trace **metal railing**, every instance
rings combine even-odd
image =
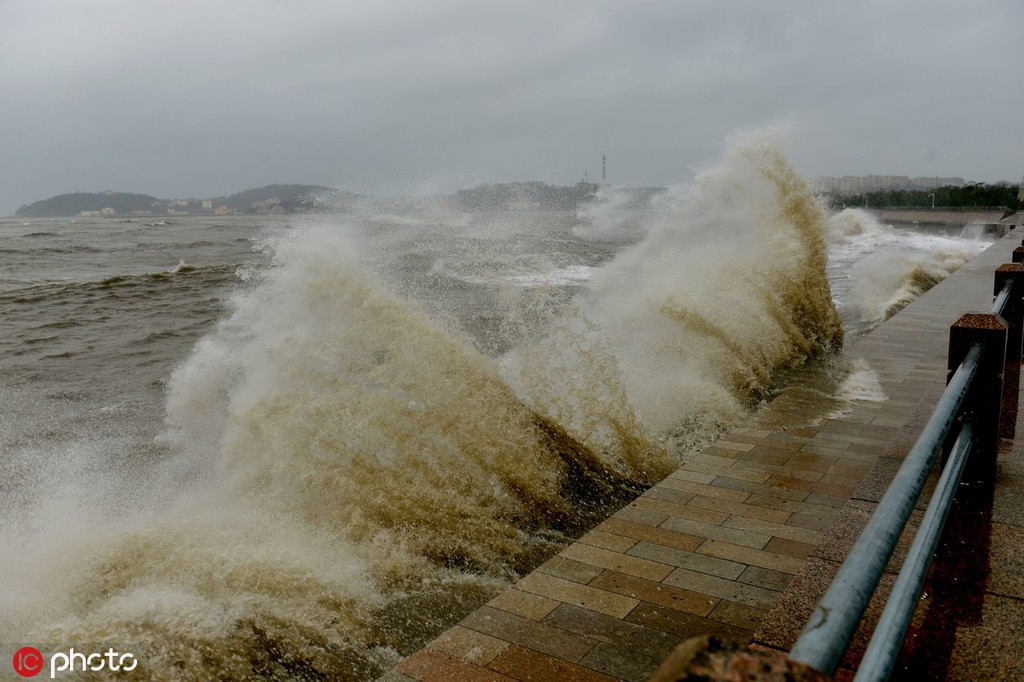
[[[1024,265],[1017,263],[1001,265],[995,272],[994,303],[990,313],[964,315],[950,329],[949,382],[929,419],[789,654],[790,658],[830,675],[834,674],[856,630],[931,471],[944,448],[948,452],[935,489],[858,670],[854,682],[888,680],[896,662],[959,485],[966,469],[972,480],[991,480],[999,437],[1004,371],[1008,362],[1019,363],[1021,356],[1021,321],[1024,297]]]

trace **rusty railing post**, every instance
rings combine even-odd
[[[970,482],[992,482],[994,478],[996,457],[998,451],[1003,392],[1003,382],[1008,326],[1005,320],[998,315],[990,313],[968,313],[960,317],[950,328],[947,381],[952,377],[971,348],[977,344],[983,347],[978,371],[966,396],[960,417],[961,421],[972,419],[976,424],[975,436],[977,443],[974,454],[969,461],[963,479]]]
[[[1007,362],[1019,361],[1021,357],[1022,343],[1024,328],[1024,263],[1004,263],[996,269],[994,279],[993,296],[998,296],[1008,282],[1013,281],[1009,297],[1001,315],[1009,326],[1007,341]]]

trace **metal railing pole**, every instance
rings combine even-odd
[[[789,658],[805,663],[826,674],[833,674],[863,614],[941,448],[959,414],[965,397],[978,370],[982,354],[981,343],[971,346],[948,384],[935,409],[864,529],[792,649]]]
[[[902,645],[955,495],[965,466],[973,446],[973,429],[970,423],[965,423],[955,442],[909,551],[856,674],[853,682],[883,682],[890,677]]]
[[[1024,283],[1024,265],[1017,263],[1004,263],[995,270],[993,293],[996,297],[992,312],[1000,315],[1009,324],[1006,362],[1017,362],[1021,359],[1022,341],[1024,337]],[[1009,285],[1010,290],[1005,297],[1002,295]]]
[[[1014,280],[1007,280],[995,298],[992,307],[991,312],[1002,316],[1009,300],[1012,289],[1014,285]]]

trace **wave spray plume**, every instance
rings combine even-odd
[[[670,445],[701,438],[735,417],[770,385],[778,372],[837,345],[842,335],[825,279],[824,214],[805,185],[772,147],[755,141],[731,147],[723,163],[700,174],[689,190],[671,190],[651,213],[642,239],[596,272],[592,283],[545,333],[496,362],[394,293],[360,263],[356,246],[338,227],[301,227],[272,243],[273,257],[233,299],[230,312],[172,375],[163,441],[174,454],[159,485],[182,487],[175,501],[130,518],[99,515],[26,537],[5,526],[2,539],[24,548],[17,560],[0,558],[0,568],[21,587],[0,597],[0,636],[9,641],[128,642],[138,650],[148,678],[169,679],[276,677],[355,679],[372,677],[671,469]]]

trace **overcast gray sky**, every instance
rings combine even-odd
[[[974,180],[1019,180],[1024,171],[1024,6],[1020,0],[963,1],[691,0],[572,1],[398,0],[0,0],[0,215],[12,213],[20,204],[63,192],[114,189],[174,197],[217,195],[272,182],[309,182],[374,193],[425,193],[483,182],[534,179],[566,184],[599,172],[601,153],[608,153],[610,182],[625,185],[654,185],[684,180],[716,154],[724,138],[736,129],[786,123],[792,157],[806,174],[868,174],[958,175]]]

